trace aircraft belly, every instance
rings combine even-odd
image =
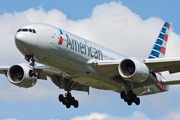
[[[73,78],[72,80],[85,85],[88,86],[92,87],[93,88],[105,90],[111,90],[116,91],[118,89],[122,88],[122,85],[117,83],[117,82],[111,79],[106,78],[98,76],[81,76],[77,78]]]
[[[158,87],[157,89],[156,85],[148,85],[150,86],[146,86],[133,89],[134,93],[138,96],[148,95],[153,94],[164,92],[167,92],[165,91],[161,91]]]

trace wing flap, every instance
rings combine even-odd
[[[180,57],[176,57],[178,58],[165,58],[149,59],[145,59],[144,61],[146,65],[152,69],[154,70],[152,71],[158,72],[169,71],[170,74],[178,72],[180,72]]]
[[[93,66],[95,70],[99,72],[97,73],[99,73],[104,76],[111,78],[115,76],[115,75],[119,75],[118,68],[118,66],[121,61],[122,60],[108,60],[100,61],[94,60],[94,61],[92,60],[88,62],[91,66],[92,64],[92,68]]]

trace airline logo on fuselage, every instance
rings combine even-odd
[[[58,44],[61,45],[62,45],[63,41],[63,33],[59,28],[60,35]]]
[[[58,44],[61,45],[62,45],[63,41],[63,37],[61,36],[60,36]]]
[[[103,60],[103,55],[101,51],[95,48],[88,45],[87,44],[85,40],[85,43],[82,43],[76,40],[72,39],[71,40],[67,34],[66,33],[67,43],[66,48],[71,47],[69,48],[75,51],[79,52],[83,54],[99,60]],[[63,40],[64,40],[63,36],[63,32],[59,29],[60,35],[58,44],[61,45],[63,44]]]
[[[83,54],[99,60],[103,60],[103,55],[101,51],[91,46],[87,45],[86,40],[85,43],[83,43],[73,39],[70,39],[68,35],[66,34],[67,39],[67,43],[66,47],[68,48],[68,47],[73,50],[79,52]]]

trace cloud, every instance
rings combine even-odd
[[[164,22],[162,19],[154,17],[144,20],[138,15],[125,6],[120,2],[112,2],[106,3],[97,6],[93,9],[92,14],[89,18],[81,19],[75,21],[73,20],[67,19],[66,15],[60,11],[55,9],[47,11],[41,7],[37,9],[31,8],[27,10],[22,12],[6,13],[0,16],[0,51],[1,65],[11,65],[17,63],[26,62],[21,54],[17,49],[14,43],[14,36],[19,27],[29,23],[45,23],[50,24],[75,34],[89,40],[99,44],[129,57],[147,58],[148,57],[153,46]],[[39,80],[36,85],[32,88],[28,89],[18,88],[10,84],[5,77],[1,75],[0,78],[0,97],[1,95],[0,101],[8,101],[12,102],[21,100],[26,101],[33,101],[48,100],[58,96],[58,94],[63,92],[63,90],[59,91],[57,87],[49,80],[47,81],[43,81]],[[170,33],[169,40],[167,48],[167,57],[177,57],[180,53],[173,51],[179,51],[180,42],[179,41],[180,36],[171,30]],[[116,94],[107,93],[107,91],[100,92],[93,89],[93,93],[90,93],[91,97],[85,97],[80,94],[75,93],[73,96],[76,96],[80,99],[86,102],[87,101],[92,104],[93,98],[96,98],[95,103],[104,99],[109,99],[115,95],[120,95]],[[143,105],[145,106],[149,103],[147,101],[153,96],[149,96],[142,99],[146,100],[145,101]],[[153,104],[154,106],[158,106],[156,101],[151,99]],[[158,96],[153,97],[153,99],[157,99],[162,104]],[[163,100],[168,96],[162,96],[160,95]],[[169,103],[167,100],[164,104]],[[165,107],[161,107],[162,109]]]
[[[70,119],[73,120],[136,120],[134,119],[143,120],[152,120],[150,119],[144,114],[140,112],[134,112],[132,116],[128,117],[114,116],[106,114],[98,113],[92,113],[89,115],[82,116],[78,116],[74,118]]]
[[[106,114],[94,113],[92,113],[92,114],[84,116],[78,116],[74,118],[70,119],[73,120],[102,120],[106,118],[108,116]]]
[[[77,116],[73,118],[69,119],[72,120],[136,120],[134,119],[143,120],[153,120],[153,119],[148,117],[147,115],[140,111],[136,111],[132,113],[133,114],[127,117],[121,116],[116,116],[104,113],[102,113],[94,112],[88,115],[81,116]],[[172,119],[175,120],[179,120],[180,115],[180,111],[176,111],[178,112],[171,112],[167,114],[164,116],[161,117],[163,118],[159,118],[156,120],[168,120]],[[15,118],[7,118],[5,119],[0,119],[1,120],[19,120]],[[54,119],[48,119],[51,120],[58,120],[60,119],[56,119],[52,118]]]
[[[8,118],[6,119],[2,119],[5,120],[19,120],[15,118]],[[1,119],[0,118],[0,120],[1,120]]]
[[[136,119],[141,120],[154,120],[150,118],[145,114],[139,111],[134,111],[132,115],[128,117],[116,116],[111,115],[107,114],[99,113],[92,113],[89,115],[81,116],[77,116],[71,119],[72,120],[138,120]],[[162,117],[163,118],[159,118],[156,120],[168,120],[172,119],[175,120],[179,120],[180,115],[180,111],[177,112],[169,113]]]

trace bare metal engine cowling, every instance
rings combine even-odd
[[[141,61],[135,58],[131,58],[129,59],[125,59],[119,64],[118,69],[120,75],[126,80],[134,82],[138,82],[139,83],[144,81],[148,78],[149,74],[149,70],[147,66]]]
[[[13,84],[20,87],[28,88],[34,86],[36,84],[37,78],[35,77],[30,77],[29,74],[29,70],[31,70],[31,66],[30,66],[27,64],[17,64],[19,65],[15,65],[11,66],[7,72],[7,76],[9,81]]]

